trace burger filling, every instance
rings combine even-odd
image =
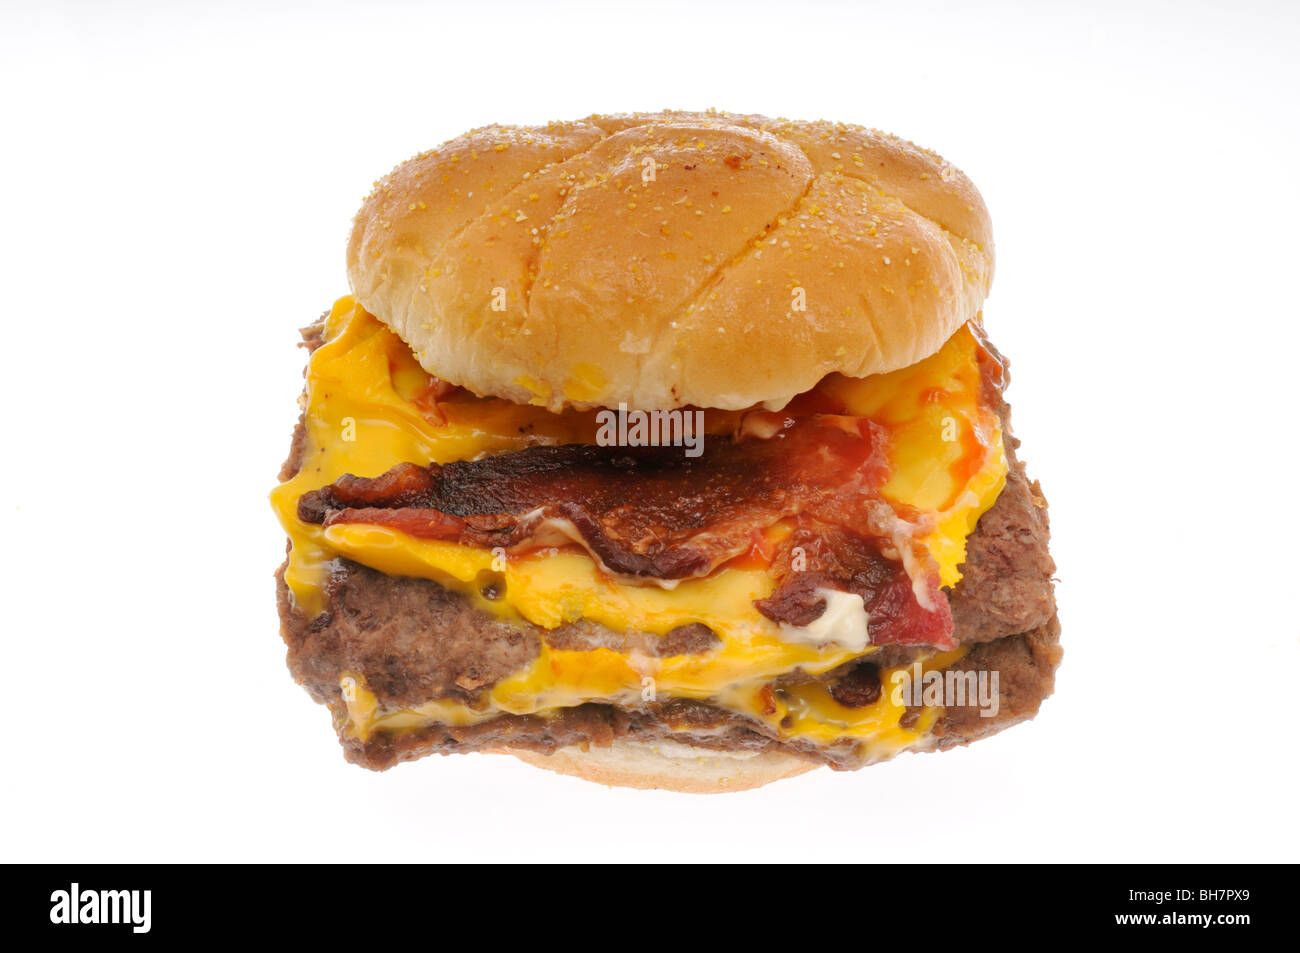
[[[928,744],[943,703],[892,690],[902,679],[962,666],[970,647],[959,592],[972,531],[1008,487],[1004,508],[1030,498],[1022,477],[1009,467],[1000,414],[1002,367],[974,323],[963,327],[935,354],[911,367],[861,380],[832,375],[780,408],[696,412],[703,444],[636,445],[624,418],[611,430],[608,410],[560,412],[471,394],[430,377],[400,338],[346,297],[309,334],[313,350],[294,455],[271,499],[292,544],[281,578],[291,659],[299,679],[332,708],[345,748],[376,768],[419,753],[517,745],[545,750],[621,733],[728,749],[785,750],[847,768]],[[1031,566],[1034,608],[1008,624],[1043,623],[1051,614],[1043,551]]]

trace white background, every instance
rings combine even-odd
[[[1296,437],[1298,12],[1292,3],[877,4],[691,2],[644,4],[301,5],[4,3],[0,32],[2,343],[3,770],[0,855],[7,861],[312,860],[363,864],[405,860],[1297,860]],[[755,792],[714,797],[609,790],[487,755],[431,759],[376,775],[344,763],[323,710],[291,682],[278,636],[271,575],[285,544],[265,498],[287,447],[302,378],[296,331],[346,291],[342,254],[351,216],[375,178],[409,155],[486,122],[532,123],[611,110],[709,107],[876,125],[941,151],[977,182],[994,216],[999,264],[985,323],[1013,364],[1012,404],[1025,458],[1051,500],[1066,659],[1039,719],[964,750],[903,758],[850,775],[821,771]]]

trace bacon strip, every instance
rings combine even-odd
[[[768,439],[707,438],[703,454],[692,458],[676,447],[625,448],[576,445],[531,448],[478,460],[423,467],[407,463],[371,480],[349,476],[299,499],[299,518],[314,523],[369,522],[390,526],[420,538],[450,539],[482,548],[522,546],[540,533],[566,534],[585,545],[612,573],[672,580],[701,575],[751,548],[756,532],[788,515],[826,510],[867,525],[879,517],[871,504],[887,473],[884,436],[870,421],[827,416],[794,422]]]
[[[771,620],[804,627],[819,618],[827,607],[818,590],[831,589],[859,594],[868,614],[868,633],[871,644],[928,645],[943,649],[956,647],[953,621],[947,598],[939,591],[937,575],[931,574],[925,579],[928,608],[922,606],[916,596],[915,583],[901,568],[898,561],[884,554],[890,543],[878,538],[862,537],[835,526],[821,526],[804,523],[784,540],[772,567],[779,580],[771,596],[754,602],[759,611]],[[796,551],[805,565],[802,571],[791,570],[791,562]]]
[[[951,639],[951,619],[935,573],[923,581],[921,602],[896,550],[899,545],[915,546],[912,529],[877,493],[887,474],[885,436],[875,423],[859,418],[816,415],[785,420],[782,429],[768,439],[707,437],[703,455],[688,458],[680,447],[608,447],[577,445],[532,448],[472,461],[427,466],[403,463],[377,478],[346,477],[300,498],[297,512],[304,521],[328,525],[359,522],[388,526],[418,538],[454,540],[470,547],[514,549],[572,541],[583,544],[608,572],[647,579],[675,580],[706,575],[724,562],[748,552],[764,529],[787,517],[835,529],[863,545],[837,545],[838,562],[818,575],[828,587],[860,592],[871,615],[872,640],[940,644]],[[805,584],[788,565],[764,613],[775,619],[802,626],[824,610],[824,602],[796,607]]]

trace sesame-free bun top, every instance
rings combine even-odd
[[[688,405],[729,409],[782,403],[834,371],[857,378],[904,367],[931,354],[982,306],[993,274],[993,245],[988,211],[970,180],[940,157],[899,138],[856,126],[715,113],[666,112],[604,116],[534,127],[485,126],[407,161],[377,183],[356,217],[348,248],[348,274],[357,301],[401,335],[430,374],[478,393],[549,407],[667,409]]]

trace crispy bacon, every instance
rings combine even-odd
[[[955,648],[953,620],[946,597],[940,592],[936,573],[928,573],[919,583],[904,572],[898,560],[887,554],[893,542],[876,537],[862,536],[836,526],[803,524],[784,540],[772,569],[779,580],[771,596],[754,602],[759,611],[772,620],[805,627],[821,616],[827,605],[819,591],[829,589],[850,592],[860,596],[868,615],[868,631],[871,644],[930,645],[941,648]],[[791,568],[795,552],[804,564],[802,571]],[[917,597],[918,583],[922,589],[925,605]]]
[[[906,573],[898,548],[915,546],[915,529],[878,496],[887,473],[885,433],[869,420],[824,414],[785,420],[779,432],[765,439],[707,436],[703,455],[688,458],[680,447],[608,447],[577,445],[532,448],[472,461],[427,466],[403,464],[374,479],[348,476],[300,498],[298,512],[302,520],[327,525],[358,522],[388,526],[418,538],[454,540],[470,547],[518,549],[573,541],[585,546],[607,572],[651,580],[676,580],[706,575],[721,564],[761,546],[762,531],[783,519],[796,518],[802,528],[778,552],[778,589],[758,607],[773,619],[806,626],[826,608],[810,583],[860,593],[870,614],[871,641],[938,645],[951,641],[952,623],[934,571],[919,583]],[[820,562],[805,573],[790,565],[789,554],[797,537]],[[836,539],[833,546],[821,540],[828,533]]]
[[[405,463],[372,480],[348,476],[300,498],[299,517],[314,523],[368,522],[386,525],[420,538],[453,539],[470,546],[511,548],[566,536],[586,546],[608,570],[623,575],[671,579],[699,576],[751,548],[757,531],[790,514],[826,512],[866,526],[883,518],[875,492],[886,475],[885,438],[872,422],[828,416],[793,422],[767,440],[708,437],[700,457],[689,457],[678,447],[606,447],[583,445],[536,447],[473,461],[423,467]]]

